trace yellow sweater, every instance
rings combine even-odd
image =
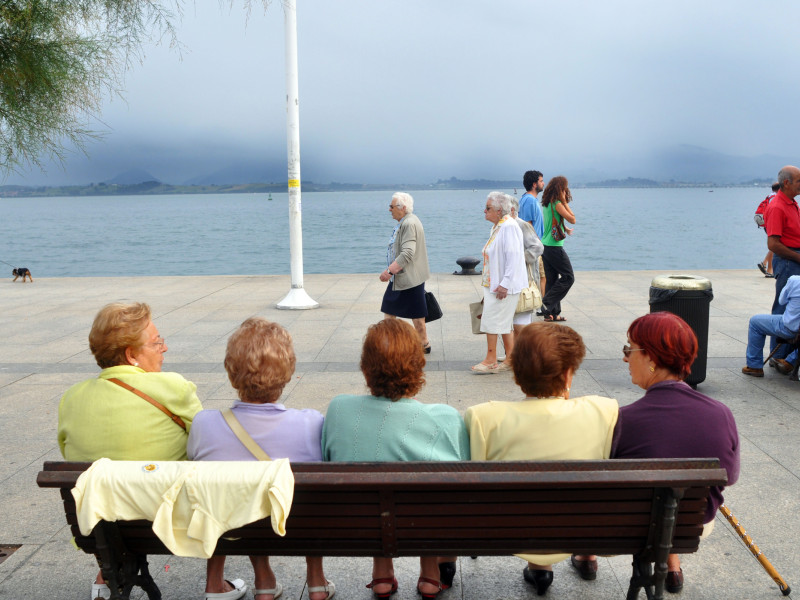
[[[105,369],[96,377],[71,386],[62,398],[59,407],[58,440],[60,451],[67,461],[93,461],[103,457],[115,460],[187,460],[186,446],[193,416],[203,408],[196,394],[196,386],[177,373],[159,372],[146,372],[136,366],[122,365]],[[182,418],[188,428],[185,432],[162,412],[135,394],[106,379],[117,378],[148,395]]]
[[[285,524],[292,504],[294,480],[288,459],[269,461],[159,461],[147,462],[100,459],[81,475],[72,491],[76,504],[78,522],[82,535],[89,535],[99,521],[123,521],[145,519],[153,522],[153,531],[171,552],[178,556],[210,558],[221,535],[227,531],[270,516],[273,530],[279,535],[285,535]]]

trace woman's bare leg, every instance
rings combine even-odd
[[[328,583],[323,570],[323,557],[317,556],[306,556],[307,570],[307,583],[309,588],[325,586]],[[311,600],[325,600],[327,595],[326,592],[315,592],[308,595]]]
[[[276,577],[269,564],[269,557],[265,556],[249,556],[250,560],[253,566],[255,577],[255,589],[275,589],[277,582]],[[254,600],[273,600],[274,596],[260,594],[254,597]]]
[[[420,557],[420,577],[423,577],[437,581],[441,580],[438,567],[439,561],[438,557]],[[439,588],[433,584],[425,582],[420,582],[418,585],[418,589],[422,592],[428,594],[434,594],[439,591]]]
[[[417,318],[412,320],[413,326],[414,326],[418,334],[422,344],[424,346],[428,345],[429,342],[426,327],[425,318]]]
[[[224,569],[226,556],[213,556],[207,560],[206,593],[222,593],[230,591],[234,589],[224,578]]]
[[[481,362],[488,366],[494,365],[497,361],[497,345],[498,335],[496,334],[486,333],[487,347],[487,353],[485,359]]]
[[[393,579],[394,577],[393,562],[391,558],[379,557],[373,557],[373,568],[372,575],[373,579]],[[375,594],[381,594],[388,593],[392,587],[392,583],[387,583],[385,584],[378,584],[373,587],[372,590]]]

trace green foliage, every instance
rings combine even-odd
[[[0,0],[0,175],[22,166],[41,165],[44,158],[63,159],[66,143],[81,149],[86,141],[97,136],[88,127],[98,117],[103,98],[107,95],[119,94],[124,74],[134,61],[141,60],[142,40],[153,35],[169,38],[171,45],[175,44],[173,21],[175,14],[154,0]],[[183,0],[175,0],[169,4],[179,13]]]

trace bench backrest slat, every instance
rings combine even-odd
[[[659,499],[674,493],[680,498],[673,543],[675,553],[696,551],[710,485],[724,484],[726,475],[716,459],[654,460],[650,461],[469,462],[457,463],[294,463],[295,495],[284,538],[273,534],[268,518],[228,533],[240,540],[219,540],[217,552],[223,554],[362,556],[475,555],[499,555],[540,550],[604,554],[637,553],[649,545],[656,534],[653,525]],[[69,491],[89,463],[46,463],[37,480],[41,487],[61,488],[66,515],[79,547],[91,553],[96,550],[94,537],[81,537],[77,528],[74,502]],[[151,554],[168,554],[146,521],[118,523],[130,551]]]

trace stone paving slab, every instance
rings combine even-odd
[[[66,387],[99,372],[88,349],[87,332],[100,305],[117,300],[143,300],[153,307],[156,322],[169,344],[164,369],[178,371],[197,384],[199,397],[207,408],[223,408],[235,398],[221,363],[228,335],[246,318],[255,314],[280,322],[292,333],[298,358],[297,370],[281,401],[290,406],[325,409],[333,395],[366,391],[358,366],[361,341],[368,325],[380,319],[379,307],[384,285],[371,274],[306,275],[305,289],[321,308],[305,311],[277,310],[275,306],[290,289],[289,276],[39,278],[32,284],[0,283],[0,449],[0,545],[21,544],[21,548],[0,565],[0,600],[55,598],[86,600],[96,568],[93,558],[73,549],[57,492],[37,488],[35,478],[43,461],[61,459],[56,442],[57,405]],[[693,272],[711,280],[715,297],[710,306],[708,368],[700,390],[732,407],[743,443],[741,481],[726,491],[726,501],[771,562],[790,584],[800,585],[800,524],[795,516],[800,505],[800,386],[770,370],[762,380],[741,376],[749,315],[770,311],[775,285],[754,270]],[[622,406],[638,399],[643,391],[633,386],[620,354],[629,321],[649,311],[647,288],[656,271],[577,272],[575,284],[563,304],[563,314],[585,340],[588,354],[572,385],[574,395],[601,394],[617,398]],[[445,402],[461,410],[489,399],[523,397],[510,375],[474,376],[467,368],[484,357],[484,338],[471,334],[467,304],[480,298],[480,278],[437,274],[428,282],[444,310],[444,317],[428,327],[433,347],[427,366],[427,385],[418,396],[424,402]],[[683,558],[686,583],[682,598],[779,598],[779,591],[720,515],[715,530],[697,553]],[[461,557],[456,585],[442,599],[535,598],[535,593],[521,580],[522,560],[512,557]],[[597,582],[582,582],[566,563],[558,564],[548,598],[623,599],[630,574],[630,557],[602,557]],[[202,598],[205,561],[175,557],[152,557],[151,568],[166,600]],[[337,598],[369,599],[370,559],[326,558],[326,573],[337,583]],[[303,558],[275,557],[272,562],[289,599],[306,598]],[[396,568],[400,586],[397,600],[416,599],[417,559],[399,559]],[[252,572],[247,558],[229,558],[227,573],[252,582]]]

